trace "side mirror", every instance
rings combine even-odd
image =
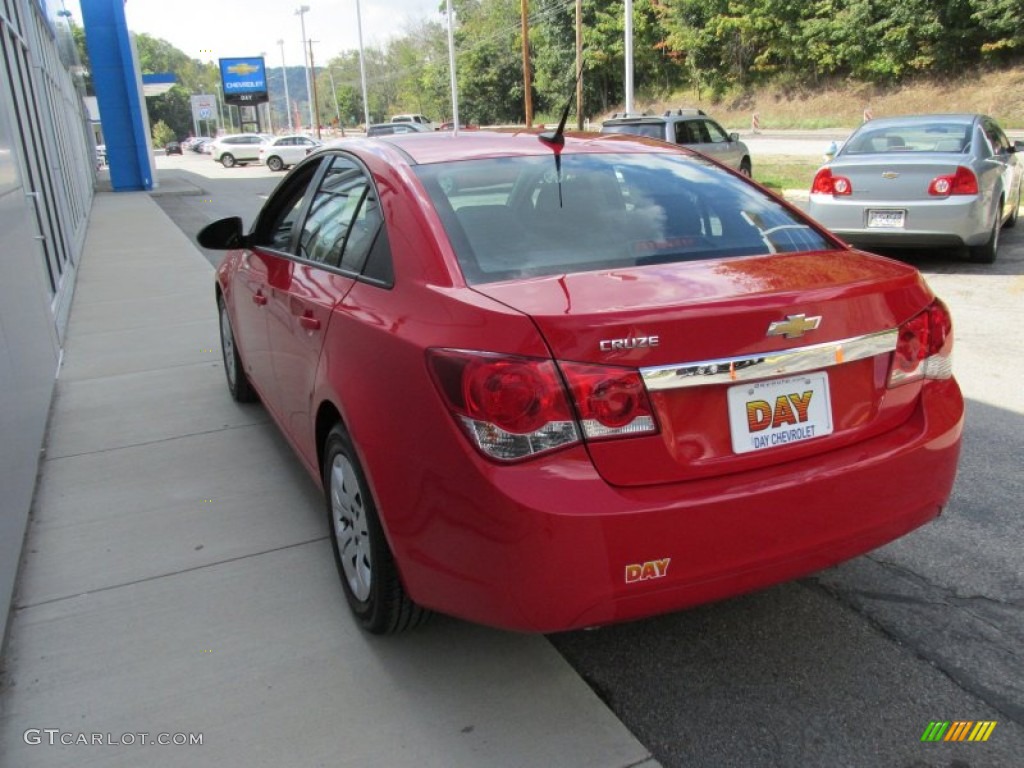
[[[202,247],[214,250],[227,250],[248,247],[248,237],[243,233],[241,217],[229,217],[211,223],[204,227],[197,235],[197,241]]]
[[[729,135],[729,140],[734,143],[739,141],[740,140],[739,135],[737,132],[731,132]]]
[[[1013,152],[1018,153],[1024,152],[1024,141],[1016,140],[1013,144],[1011,148]]]

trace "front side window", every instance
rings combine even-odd
[[[282,252],[291,252],[293,238],[303,207],[308,188],[318,169],[318,163],[309,163],[275,190],[262,211],[254,227],[256,242],[260,244]]]
[[[707,132],[710,142],[717,143],[728,143],[730,140],[728,135],[718,124],[711,121],[700,121]]]
[[[448,233],[468,283],[477,283],[534,276],[780,252],[824,250],[833,246],[818,231],[770,196],[704,160],[675,154],[562,154],[558,165],[553,155],[450,162],[415,167]]]

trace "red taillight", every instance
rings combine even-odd
[[[595,439],[652,433],[657,430],[647,392],[637,370],[575,363],[559,362],[570,388],[582,425],[584,435],[589,439]]]
[[[527,434],[535,432],[554,419],[564,421],[571,418],[565,404],[560,382],[553,365],[549,362],[503,358],[499,359],[478,359],[470,361],[462,374],[462,394],[467,416],[471,418],[488,422],[510,433]]]
[[[578,423],[556,363],[551,360],[460,350],[430,350],[428,357],[431,371],[447,405],[479,450],[491,458],[512,461],[578,443],[585,437],[589,440],[653,433],[657,430],[642,380],[636,370],[571,363],[559,364],[572,392],[579,418]]]
[[[972,170],[959,165],[954,174],[938,176],[931,181],[928,187],[928,194],[932,196],[946,197],[953,195],[973,195],[978,194],[978,187],[977,178]]]
[[[847,177],[839,176],[834,176],[830,168],[825,168],[819,169],[812,183],[811,194],[828,194],[838,196],[847,196],[852,194],[852,185],[850,181]]]
[[[580,442],[580,436],[559,374],[553,361],[549,360],[454,350],[430,350],[428,357],[434,378],[448,406],[455,415],[463,429],[482,453],[494,459],[516,460]]]
[[[890,371],[889,386],[893,387],[921,379],[946,379],[952,377],[952,366],[951,355],[953,342],[951,316],[943,303],[936,299],[929,307],[900,326],[897,344]]]

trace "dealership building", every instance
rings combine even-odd
[[[4,633],[43,448],[48,416],[59,371],[78,264],[82,253],[98,175],[93,122],[85,106],[82,73],[71,31],[69,16],[60,0],[0,0],[0,233],[0,432],[0,626]],[[115,189],[148,189],[152,184],[152,157],[136,61],[124,16],[124,0],[82,0],[81,4],[90,54]]]

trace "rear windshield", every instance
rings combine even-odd
[[[669,154],[562,154],[559,167],[553,154],[546,156],[473,160],[414,166],[447,231],[467,282],[480,283],[524,277],[783,252],[823,250],[832,246],[821,234],[771,196],[703,159]]]
[[[971,126],[963,123],[934,123],[932,124],[915,124],[890,126],[873,130],[864,130],[853,137],[843,149],[844,154],[927,152],[939,152],[958,153],[965,152],[969,148]]]
[[[634,135],[664,140],[665,136],[665,124],[660,122],[654,123],[641,123],[603,124],[601,132],[605,134],[612,133]]]

